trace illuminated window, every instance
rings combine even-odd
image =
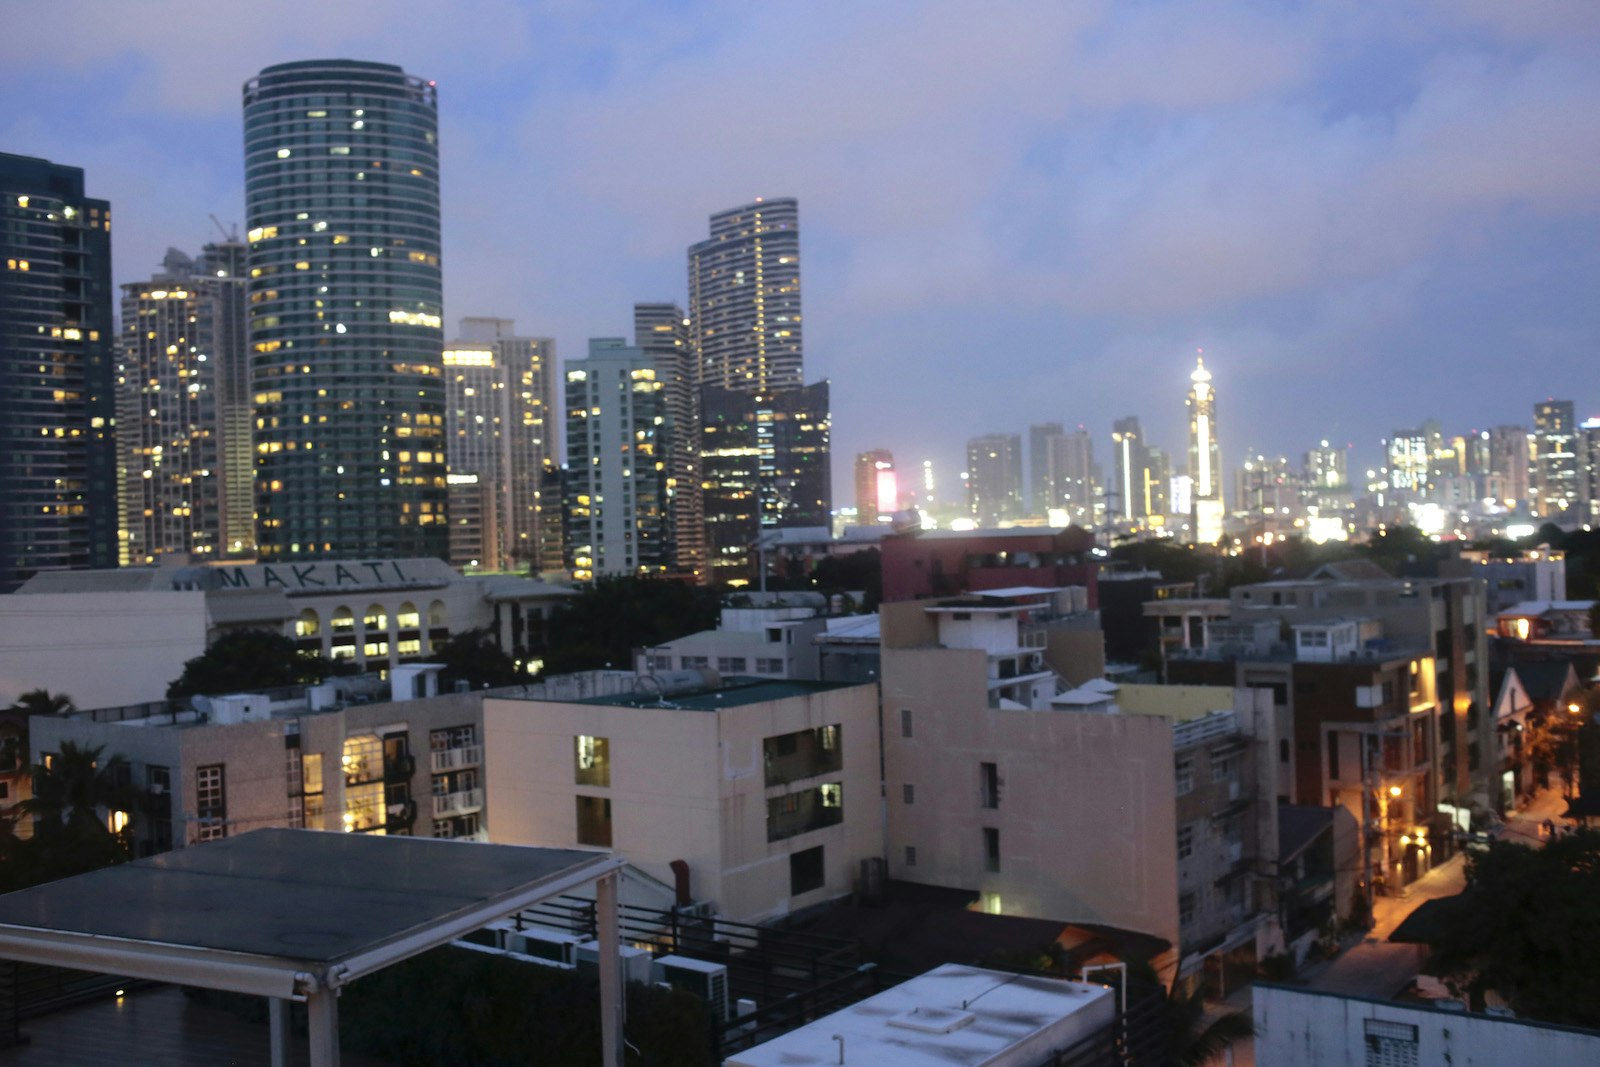
[[[603,787],[610,787],[609,738],[578,734],[575,738],[575,784]]]
[[[295,630],[296,636],[303,637],[317,636],[320,632],[320,620],[317,612],[312,609],[305,609],[300,613],[295,624]]]

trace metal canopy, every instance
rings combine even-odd
[[[496,919],[616,872],[624,861],[611,855],[580,851],[281,829],[265,829],[0,896],[0,956],[277,998],[305,999],[447,942]]]

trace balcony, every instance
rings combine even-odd
[[[483,747],[477,744],[434,751],[430,753],[431,773],[436,774],[451,772],[480,765],[483,759]]]
[[[432,796],[432,818],[437,819],[466,815],[481,811],[483,807],[483,792],[480,788]]]
[[[482,843],[487,843],[489,840],[486,829],[480,829],[467,833],[457,835],[447,839],[449,840]]]

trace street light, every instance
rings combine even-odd
[[[1391,785],[1388,790],[1390,796],[1397,798],[1401,796],[1403,792],[1402,786],[1397,785]]]

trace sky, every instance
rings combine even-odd
[[[633,302],[686,299],[686,247],[705,236],[709,214],[766,195],[800,199],[806,377],[832,380],[835,503],[849,503],[853,454],[888,447],[904,469],[933,459],[941,498],[957,494],[966,438],[1050,421],[1088,428],[1109,474],[1112,420],[1137,414],[1149,440],[1183,460],[1187,377],[1199,348],[1213,372],[1224,466],[1257,452],[1298,458],[1321,438],[1353,446],[1359,467],[1376,463],[1381,437],[1435,417],[1448,433],[1529,421],[1536,400],[1572,398],[1582,419],[1600,410],[1600,5],[1591,0],[1287,0],[1283,2],[1096,0],[747,3],[681,0],[340,0],[210,3],[0,0],[0,149],[84,167],[90,194],[113,202],[115,282],[147,278],[170,245],[192,252],[219,234],[209,215],[243,231],[241,83],[272,62],[335,57],[391,62],[439,84],[446,322],[474,314],[516,319],[521,333],[556,338],[560,356],[581,359],[588,337],[629,335]]]

